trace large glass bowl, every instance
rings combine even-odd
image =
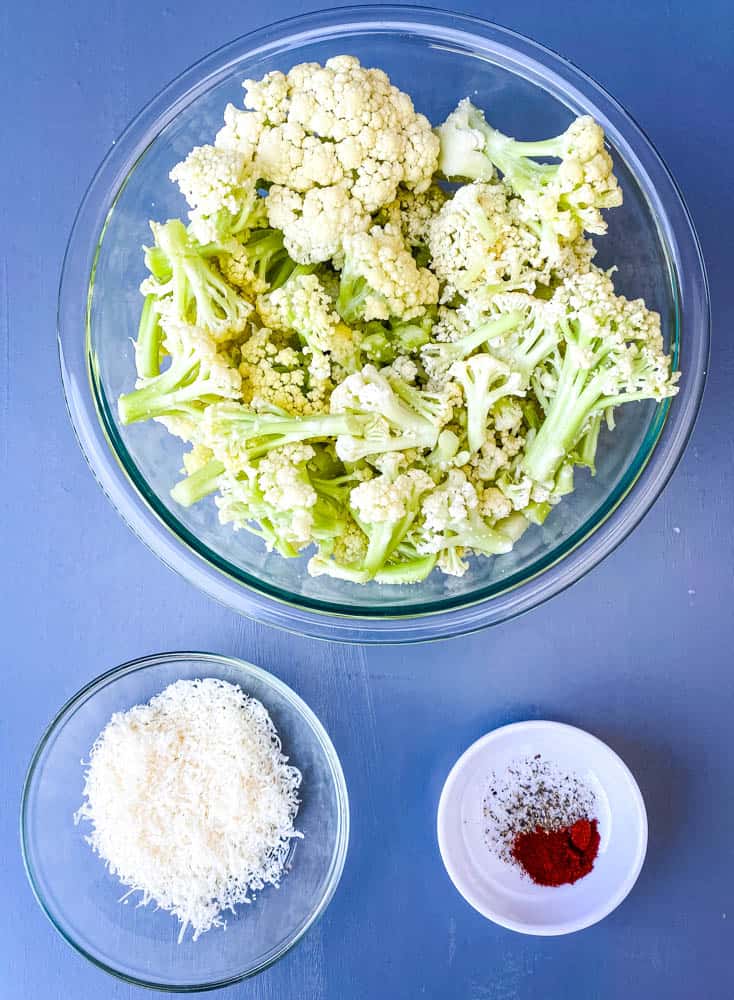
[[[476,19],[423,8],[388,6],[337,9],[295,18],[242,37],[202,60],[173,82],[138,115],[104,160],[79,210],[65,258],[59,302],[59,335],[63,378],[71,417],[90,466],[124,520],[165,562],[217,599],[254,619],[310,635],[349,641],[409,641],[449,636],[501,621],[550,597],[595,565],[632,530],[659,494],[680,457],[691,430],[703,390],[709,335],[708,288],[698,242],[679,191],[651,144],[622,108],[586,75],[554,53],[509,30]],[[630,297],[641,296],[662,315],[666,343],[682,373],[679,396],[665,404],[638,403],[621,408],[614,436],[602,436],[596,477],[579,472],[576,492],[556,508],[543,526],[529,529],[510,555],[477,561],[461,580],[435,573],[419,586],[360,586],[306,574],[306,559],[290,560],[266,552],[260,539],[219,524],[211,498],[184,511],[168,495],[181,467],[182,444],[157,424],[121,426],[115,400],[134,385],[133,345],[141,304],[138,285],[145,274],[141,246],[149,240],[148,219],[183,215],[186,206],[167,173],[194,145],[212,140],[227,102],[242,103],[241,80],[305,61],[323,61],[337,53],[353,53],[366,64],[381,66],[431,120],[437,123],[468,94],[502,131],[524,138],[548,137],[563,130],[575,114],[590,113],[604,126],[625,198],[624,206],[609,213],[609,234],[598,242],[597,263],[617,266],[617,289]]]
[[[282,957],[310,928],[330,902],[343,871],[349,836],[349,805],[344,775],[335,750],[325,730],[307,705],[286,685],[266,671],[240,660],[202,653],[166,653],[125,664],[92,681],[63,707],[43,736],[31,762],[24,788],[21,812],[21,839],[25,865],[36,898],[56,929],[68,943],[101,968],[129,982],[165,991],[188,992],[217,988],[258,973]],[[305,836],[295,841],[289,859],[290,868],[278,888],[265,887],[251,903],[238,906],[234,915],[226,914],[227,929],[213,928],[194,942],[190,932],[178,943],[179,923],[169,913],[135,905],[135,896],[126,905],[119,901],[125,890],[83,839],[90,829],[85,821],[76,826],[73,815],[82,803],[84,779],[83,761],[112,714],[146,702],[176,680],[212,677],[241,686],[245,693],[260,700],[270,714],[281,739],[284,752],[302,773],[301,802],[295,826]]]

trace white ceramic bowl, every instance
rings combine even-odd
[[[483,916],[504,927],[522,933],[546,936],[565,934],[581,930],[603,919],[623,901],[636,882],[644,860],[647,846],[647,816],[640,789],[623,760],[602,741],[578,728],[550,721],[531,721],[504,726],[485,735],[467,749],[451,770],[442,791],[438,811],[438,838],[441,855],[451,880],[462,895]],[[537,755],[582,779],[596,795],[601,846],[593,870],[577,883],[553,888],[536,885],[517,868],[502,861],[491,852],[485,840],[486,821],[482,814],[482,805],[492,772],[500,776],[511,762]]]

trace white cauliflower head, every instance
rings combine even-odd
[[[307,379],[302,357],[293,348],[281,345],[270,329],[262,328],[253,331],[250,337],[241,347],[241,358],[239,369],[242,379],[242,396],[253,410],[271,411],[274,407],[296,416],[328,411],[328,385],[323,382],[315,382],[306,387]]]
[[[397,231],[389,226],[374,227],[367,233],[358,233],[344,238],[344,261],[338,306],[343,316],[349,321],[360,318],[367,320],[386,320],[392,317],[407,320],[423,315],[427,306],[437,303],[439,286],[436,277],[427,268],[419,267]]]
[[[217,146],[255,150],[260,178],[304,197],[297,202],[278,193],[271,224],[284,229],[288,250],[301,264],[330,259],[338,249],[337,235],[345,223],[347,232],[356,232],[365,216],[375,212],[395,198],[399,185],[419,192],[428,189],[437,165],[439,142],[426,118],[415,111],[410,97],[391,84],[383,70],[364,68],[354,56],[336,56],[321,66],[313,62],[297,65],[287,74],[274,70],[259,81],[245,80],[245,113],[228,109],[223,130],[217,135]],[[340,190],[338,219],[331,220],[336,201],[324,193],[334,186]],[[332,232],[328,240],[322,232],[325,221]],[[316,190],[321,192],[316,202],[307,196]],[[290,216],[284,214],[286,200]]]
[[[397,522],[409,513],[419,495],[434,488],[434,482],[428,474],[418,469],[412,469],[395,477],[383,474],[366,481],[353,488],[350,494],[350,506],[359,518],[368,523]]]
[[[265,501],[278,511],[287,512],[299,510],[307,510],[317,503],[317,493],[311,484],[305,471],[306,463],[314,457],[315,452],[311,445],[300,443],[273,449],[257,465],[257,481]]]
[[[190,206],[191,231],[199,242],[205,244],[246,229],[258,197],[252,159],[239,150],[217,148],[211,145],[202,145],[193,149],[186,158],[170,171],[170,179],[176,182]]]
[[[314,187],[303,194],[283,185],[272,185],[266,200],[269,225],[283,232],[285,246],[290,256],[299,263],[310,264],[330,259],[340,252],[343,240],[352,234],[365,231],[369,227],[370,218],[358,201],[352,198],[345,184],[323,187]]]
[[[549,276],[549,263],[542,253],[539,237],[519,218],[517,201],[502,183],[477,182],[461,186],[428,225],[428,242],[434,271],[445,285],[444,302],[458,293],[464,295],[478,288],[495,286],[533,290],[538,281],[546,281]]]

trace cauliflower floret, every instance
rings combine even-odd
[[[450,196],[439,185],[432,184],[426,191],[419,194],[401,187],[396,198],[382,209],[378,214],[376,220],[380,225],[388,224],[400,231],[407,246],[414,248],[422,248],[427,245],[429,225],[433,217],[437,215]]]
[[[334,556],[337,561],[346,564],[360,564],[365,556],[367,548],[367,537],[351,518],[347,522],[345,530],[337,538],[334,545]]]
[[[351,462],[390,451],[402,451],[415,448],[433,448],[443,425],[451,419],[455,402],[455,395],[449,385],[441,392],[428,392],[420,390],[394,377],[390,379],[371,365],[365,365],[361,371],[350,375],[334,388],[330,401],[330,411],[334,414],[353,412],[371,416],[359,438],[343,433],[336,440],[336,452],[341,460]]]
[[[185,440],[192,440],[196,429],[196,417],[212,399],[240,400],[242,395],[242,380],[237,368],[232,365],[227,351],[220,351],[220,345],[210,330],[181,321],[175,308],[165,308],[160,317],[164,349],[170,356],[170,365],[157,375],[137,378],[135,391],[121,395],[118,401],[118,409],[122,422],[126,424],[145,419],[159,418],[170,431]]]
[[[457,310],[441,304],[438,308],[437,318],[432,328],[431,335],[431,341],[450,343],[458,341],[471,333],[477,327],[469,322],[463,308]]]
[[[395,358],[389,367],[396,377],[401,379],[407,383],[411,383],[415,382],[418,372],[418,368],[415,362],[411,358],[402,355]]]
[[[491,521],[497,521],[509,516],[512,511],[512,504],[498,487],[491,486],[486,488],[480,493],[478,510],[481,515]]]
[[[526,508],[531,501],[533,490],[533,482],[526,476],[521,476],[515,480],[507,476],[500,479],[499,489],[508,500],[514,510],[522,510]],[[548,494],[546,492],[542,499],[546,501]]]
[[[422,503],[422,523],[415,541],[417,550],[422,553],[439,553],[451,548],[459,549],[462,555],[472,551],[487,554],[499,554],[509,552],[513,544],[512,538],[488,523],[485,517],[482,500],[476,489],[462,470],[452,469],[443,483],[425,496]],[[494,518],[494,509],[491,495],[488,501]],[[445,559],[444,563],[449,566],[458,561]],[[458,564],[456,570],[462,570]]]
[[[533,292],[537,281],[547,281],[550,276],[548,260],[542,252],[539,238],[530,228],[522,223],[518,213],[518,203],[502,183],[475,182],[461,187],[428,224],[428,240],[433,269],[445,286],[442,298],[446,302],[458,293],[463,295],[483,286],[526,289]]]
[[[424,471],[412,469],[394,478],[383,474],[360,484],[350,492],[350,505],[360,519],[368,523],[395,522],[406,516],[415,500],[416,494],[433,489],[434,485],[433,481]]]
[[[236,151],[250,160],[254,159],[259,141],[266,121],[265,114],[240,110],[230,103],[225,107],[224,118],[225,124],[215,137],[215,144],[217,148]]]
[[[607,225],[599,209],[622,205],[622,192],[613,173],[613,161],[604,146],[604,131],[590,116],[583,116],[574,120],[560,139],[560,155],[562,159],[551,186],[556,203],[562,203],[572,214],[577,221],[566,235],[571,239],[585,231],[598,234],[606,233]]]
[[[236,367],[232,365],[227,353],[227,344],[218,340],[209,330],[182,322],[168,301],[158,302],[160,322],[163,334],[162,345],[175,363],[185,359],[193,359],[193,363],[197,365],[199,377],[207,372],[207,378],[212,386],[212,394],[217,394],[229,399],[240,399],[242,385],[242,378]],[[136,383],[138,387],[151,383],[155,379],[141,379]]]
[[[293,122],[286,122],[264,130],[259,141],[257,156],[259,173],[272,183],[285,186],[297,192],[306,192],[315,187],[341,184],[345,176],[344,169],[337,156],[334,144],[325,142],[320,137],[308,134],[302,126]]]
[[[507,396],[499,400],[492,409],[492,418],[495,430],[499,432],[517,432],[523,421],[523,412],[521,404],[514,398]]]
[[[242,389],[244,401],[254,410],[271,410],[273,406],[293,415],[303,415],[327,412],[330,387],[329,383],[313,383],[306,389],[306,373],[297,352],[291,348],[278,345],[274,340],[272,331],[264,327],[253,332],[249,339],[242,345],[239,371],[242,377]]]
[[[480,450],[472,456],[469,463],[475,477],[486,482],[493,482],[501,470],[509,468],[511,463],[511,456],[506,452],[501,443],[497,443],[490,433]]]
[[[141,294],[155,296],[155,309],[161,316],[168,315],[184,324],[205,328],[218,340],[226,340],[247,328],[252,310],[251,304],[238,294],[224,278],[216,262],[207,253],[205,248],[193,238],[180,219],[172,219],[163,224],[150,222],[156,245],[146,249],[146,259],[151,273],[140,285]]]
[[[647,309],[643,299],[630,300],[616,294],[611,276],[612,271],[606,272],[595,267],[588,272],[570,277],[554,294],[554,303],[566,316],[574,318],[584,333],[591,337],[603,330],[610,334],[613,328],[618,328],[625,341],[633,340],[647,345],[653,350],[662,352],[663,344],[659,313]]]
[[[505,455],[510,459],[516,457],[523,449],[525,445],[525,441],[523,435],[519,433],[515,433],[508,431],[501,431],[499,434],[500,445]]]
[[[298,64],[287,74],[272,71],[259,81],[245,80],[245,113],[227,109],[224,128],[217,137],[217,145],[227,148],[256,149],[259,176],[273,184],[276,195],[270,224],[284,230],[289,251],[300,264],[327,260],[339,251],[341,231],[352,233],[368,226],[362,220],[394,199],[400,184],[419,193],[429,187],[437,164],[439,144],[428,120],[414,110],[411,99],[392,85],[383,70],[363,68],[354,56],[340,56],[329,59],[323,67],[315,63]],[[303,197],[294,201],[278,190],[282,186]],[[242,120],[243,113],[254,118],[248,124]],[[328,219],[327,234],[322,231]]]
[[[246,529],[262,538],[268,551],[277,550],[282,556],[293,557],[313,542],[312,533],[314,518],[311,507],[278,508],[264,497],[259,485],[259,469],[245,464],[234,470],[227,470],[218,480],[219,495],[214,499],[219,513],[219,519],[222,524],[231,523],[235,530]]]
[[[210,448],[200,443],[194,443],[189,451],[185,452],[183,456],[183,470],[189,476],[203,468],[211,461],[214,456]]]
[[[317,494],[304,471],[305,464],[315,457],[315,451],[310,445],[300,443],[273,449],[259,462],[257,469],[257,481],[265,501],[278,511],[290,512],[300,510],[307,510],[317,503]]]
[[[404,452],[396,451],[368,457],[369,464],[385,476],[394,479],[401,473],[406,471],[413,462],[417,456],[417,452],[413,450]]]
[[[277,290],[258,298],[258,311],[265,325],[276,330],[295,331],[304,342],[311,357],[310,369],[313,376],[319,378],[329,378],[332,372],[326,354],[344,371],[351,372],[359,366],[359,351],[351,330],[342,320],[334,308],[334,303],[316,274],[296,274]]]
[[[436,564],[443,574],[455,577],[461,577],[469,570],[469,564],[463,557],[465,554],[465,549],[458,546],[452,547],[440,551]]]
[[[363,68],[354,56],[337,56],[327,61],[324,67],[309,62],[295,67],[286,75],[271,72],[260,82],[246,81],[245,107],[264,113],[270,122],[294,122],[308,133],[335,144],[336,153],[345,170],[353,173],[355,192],[370,213],[394,198],[399,183],[419,191],[428,187],[436,167],[439,144],[427,119],[415,112],[411,99],[392,85],[383,70]],[[390,191],[384,186],[389,177]]]
[[[358,320],[386,320],[393,316],[408,321],[424,314],[427,306],[436,304],[438,297],[438,280],[427,268],[418,267],[410,251],[406,248],[398,231],[388,226],[372,228],[369,233],[360,233],[343,238],[344,260],[337,309],[348,323]]]
[[[346,185],[335,185],[328,187],[314,187],[304,193],[297,192],[285,186],[273,184],[266,200],[269,224],[283,232],[285,246],[292,259],[302,264],[313,264],[333,258],[341,249],[343,239],[353,234],[366,231],[370,223],[370,218],[359,201],[351,196]]]
[[[479,510],[479,499],[476,490],[463,471],[456,469],[451,469],[443,485],[435,489],[423,501],[422,509],[425,529],[429,532],[443,533],[448,526],[465,521],[471,512]]]
[[[604,133],[600,126],[587,116],[576,119],[563,134],[552,139],[528,142],[518,141],[500,132],[487,123],[483,113],[466,98],[437,130],[441,138],[440,167],[448,177],[458,176],[484,180],[492,176],[492,164],[502,172],[504,180],[525,202],[533,214],[548,256],[564,241],[575,241],[584,231],[602,234],[607,230],[600,210],[622,204],[622,195],[612,171],[612,162],[604,147]],[[557,166],[535,162],[538,156],[561,159]]]
[[[252,298],[267,290],[267,282],[263,276],[257,274],[253,268],[251,259],[244,245],[234,243],[226,253],[221,254],[218,258],[220,270],[229,283],[245,293]]]
[[[346,522],[343,529],[335,539],[330,539],[326,545],[320,545],[318,554],[309,561],[307,568],[310,576],[319,576],[325,574],[340,576],[338,567],[360,567],[363,563],[366,556],[368,545],[368,538],[351,517],[347,517]],[[350,578],[347,570],[346,579]]]
[[[205,244],[242,231],[249,223],[249,219],[258,198],[252,160],[239,151],[218,148],[211,145],[203,145],[193,149],[186,158],[172,169],[169,176],[177,184],[190,206],[191,231],[200,243]]]

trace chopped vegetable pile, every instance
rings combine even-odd
[[[144,303],[136,346],[137,387],[118,401],[123,423],[154,418],[192,446],[183,457],[186,476],[172,488],[173,499],[186,507],[213,493],[221,521],[259,535],[268,547],[289,558],[310,550],[309,572],[360,583],[413,583],[435,569],[460,577],[468,568],[467,556],[507,554],[529,524],[540,524],[574,485],[574,466],[593,468],[601,423],[614,427],[613,409],[625,402],[674,396],[678,374],[670,371],[657,314],[615,293],[611,272],[596,268],[590,234],[605,234],[603,211],[623,202],[601,128],[591,117],[576,118],[562,135],[546,141],[519,142],[495,130],[466,98],[436,130],[382,71],[346,55],[245,81],[244,111],[229,104],[214,144],[197,147],[170,172],[190,207],[188,225],[177,219],[151,224],[155,244],[145,250]]]

